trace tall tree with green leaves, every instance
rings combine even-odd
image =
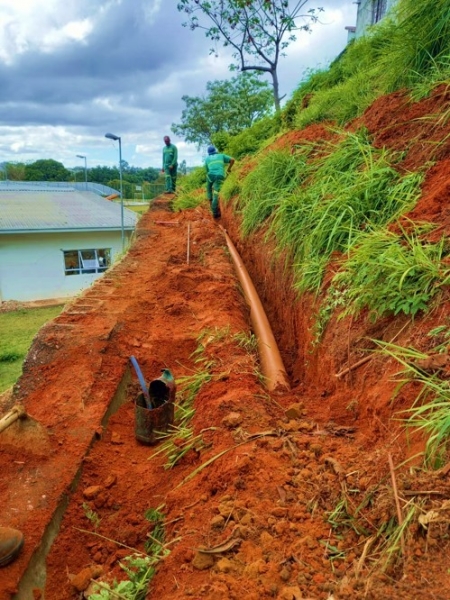
[[[280,57],[285,55],[284,51],[296,38],[295,32],[301,31],[310,32],[312,24],[318,21],[318,14],[323,8],[306,8],[309,0],[179,0],[177,7],[179,11],[185,13],[189,19],[183,24],[192,30],[203,29],[206,36],[215,44],[210,53],[217,54],[216,44],[221,41],[224,47],[232,47],[234,62],[230,68],[245,71],[256,71],[269,73],[272,79],[274,104],[277,112],[280,108],[280,100],[278,74],[277,70]]]
[[[268,115],[272,112],[272,93],[269,84],[254,73],[242,73],[228,80],[218,80],[207,83],[205,96],[199,97],[182,96],[183,100],[186,104],[186,108],[182,111],[181,124],[172,124],[172,131],[177,135],[185,138],[187,142],[195,143],[199,147],[209,143],[218,132],[235,135],[252,126],[255,122]]]
[[[4,180],[17,181],[23,181],[25,177],[25,163],[15,162],[9,162],[5,161],[5,162],[0,163],[0,179]]]
[[[24,176],[26,181],[61,181],[59,182],[69,181],[70,177],[70,171],[67,170],[62,163],[52,159],[41,159],[25,166]]]

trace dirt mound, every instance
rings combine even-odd
[[[432,473],[423,472],[418,454],[424,447],[423,437],[405,434],[397,412],[410,407],[419,390],[407,385],[395,396],[397,362],[377,356],[361,362],[374,337],[430,350],[429,330],[447,321],[450,307],[445,295],[435,309],[416,319],[386,317],[373,325],[366,317],[330,321],[321,345],[312,349],[312,327],[318,300],[311,296],[296,297],[288,271],[271,259],[270,246],[261,232],[242,242],[231,206],[223,207],[223,220],[257,286],[277,338],[293,388],[286,394],[266,393],[249,333],[248,309],[238,287],[222,233],[204,207],[178,214],[168,211],[167,199],[159,198],[140,220],[134,244],[125,258],[38,334],[27,358],[23,376],[14,390],[14,399],[23,403],[30,418],[2,434],[0,494],[3,524],[22,528],[27,541],[19,559],[3,570],[0,598],[40,598],[51,600],[81,598],[95,579],[106,586],[128,577],[121,565],[136,551],[143,556],[156,541],[160,559],[146,597],[160,600],[190,598],[230,599],[365,598],[378,599],[428,597],[448,599],[448,467]],[[414,104],[398,93],[376,102],[360,120],[374,134],[376,142],[406,152],[401,168],[415,168],[425,160],[439,160],[427,171],[421,200],[410,216],[440,223],[446,232],[449,197],[447,125],[438,119],[426,138],[426,116],[444,111],[448,104],[447,94],[440,89],[430,99]],[[175,433],[167,452],[159,452],[168,440],[150,448],[135,440],[135,400],[140,388],[130,366],[130,356],[136,357],[147,380],[158,376],[162,368],[171,368],[178,383],[195,380],[192,431]],[[274,147],[288,147],[329,134],[319,125],[281,137]],[[399,530],[397,501],[407,527]],[[142,575],[134,558],[132,579]],[[397,467],[393,477],[388,456]]]

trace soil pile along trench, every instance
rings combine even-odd
[[[161,199],[140,219],[135,242],[125,258],[37,335],[26,361],[23,375],[15,389],[13,402],[21,402],[31,419],[0,434],[2,517],[7,525],[22,528],[27,542],[20,558],[1,572],[0,599],[15,597],[54,600],[88,597],[95,579],[105,589],[116,581],[137,577],[138,565],[127,557],[157,547],[160,558],[146,596],[154,600],[197,598],[220,600],[368,598],[381,600],[426,597],[448,600],[448,499],[450,490],[447,467],[428,473],[421,468],[424,436],[406,433],[397,415],[412,405],[419,390],[413,384],[396,391],[399,363],[374,352],[370,360],[361,361],[374,346],[373,338],[431,348],[427,333],[442,324],[449,311],[445,293],[437,309],[414,318],[386,316],[373,323],[366,316],[331,320],[318,347],[311,344],[318,299],[307,293],[298,298],[282,255],[271,261],[271,241],[261,229],[243,241],[231,203],[222,207],[223,223],[237,247],[267,311],[293,389],[270,392],[264,387],[248,312],[221,232],[204,207],[173,214]],[[134,373],[126,386],[130,356],[135,356],[147,381],[159,376],[163,367],[174,373],[183,402],[189,396],[191,405],[178,413],[178,431],[152,448],[135,439],[134,401],[141,388]],[[397,94],[375,103],[363,117],[376,142],[407,152],[401,168],[412,168],[431,157],[436,146],[424,143],[426,133],[414,130],[421,116],[447,99],[441,94],[417,107]],[[422,198],[411,213],[417,221],[422,215],[448,229],[448,146],[444,146],[424,181]],[[46,558],[46,573],[32,577],[37,554],[41,565],[48,549],[39,547],[45,531],[55,526],[54,515],[67,499],[67,508]],[[301,132],[291,132],[274,143],[290,150],[303,140],[333,135],[313,125]],[[411,126],[392,126],[399,113]],[[120,565],[133,566],[129,575]]]

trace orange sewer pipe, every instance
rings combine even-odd
[[[229,250],[237,271],[237,275],[243,289],[244,295],[250,308],[250,315],[253,328],[258,341],[258,346],[262,370],[265,378],[266,386],[269,391],[286,391],[290,390],[290,386],[287,374],[275,339],[272,330],[257,292],[245,266],[234,245],[224,228],[220,226],[224,233]]]

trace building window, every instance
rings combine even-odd
[[[76,250],[64,251],[64,263],[65,275],[94,274],[103,272],[107,270],[111,263],[111,249],[91,249],[87,250]]]
[[[372,24],[374,24],[378,22],[383,18],[386,13],[387,5],[387,0],[373,0],[372,17]]]

